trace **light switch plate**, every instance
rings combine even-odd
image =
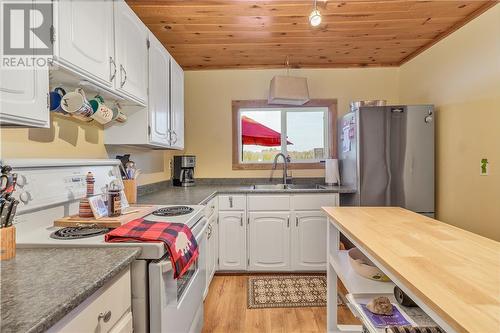
[[[488,163],[489,163],[487,158],[482,158],[480,162],[480,175],[483,176],[487,176],[488,174]]]

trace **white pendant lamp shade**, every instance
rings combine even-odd
[[[275,76],[271,81],[268,102],[270,104],[300,105],[306,104],[309,100],[309,94],[307,82],[307,79],[302,77],[284,76]]]

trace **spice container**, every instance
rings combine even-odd
[[[107,192],[108,194],[108,199],[107,203],[108,207],[109,217],[113,217],[120,216],[121,214],[121,191],[122,189],[118,181],[113,181],[110,185]]]

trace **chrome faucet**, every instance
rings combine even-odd
[[[283,166],[283,184],[287,184],[287,181],[292,181],[292,177],[288,177],[288,165],[291,161],[290,156],[286,156],[282,153],[279,153],[275,156],[273,164],[269,181],[272,182],[274,170],[277,168],[277,162],[279,157],[282,157],[284,161]]]

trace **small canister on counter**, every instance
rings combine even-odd
[[[112,181],[109,186],[108,192],[108,202],[107,200],[109,216],[112,217],[120,216],[121,214],[121,191],[122,189],[118,181]]]

